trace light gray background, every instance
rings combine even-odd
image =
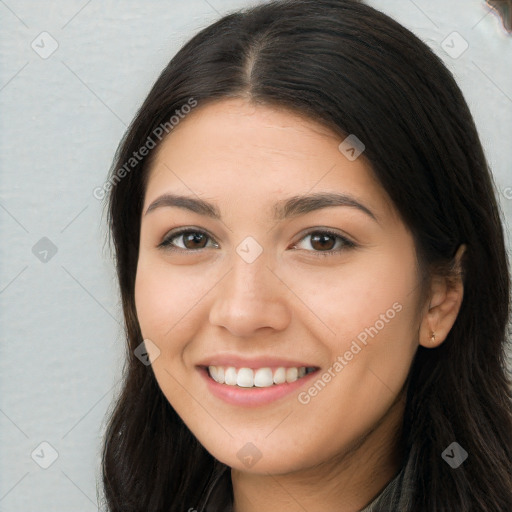
[[[124,348],[121,312],[113,266],[104,243],[106,230],[101,218],[101,203],[93,197],[92,190],[103,183],[122,134],[166,62],[191,35],[228,11],[248,4],[242,0],[132,1],[56,1],[0,0],[0,228],[1,232],[0,303],[1,334],[0,357],[0,512],[97,511],[96,484],[99,479],[99,455],[104,416],[118,386]],[[511,136],[512,120],[512,36],[507,36],[498,18],[478,0],[372,0],[368,3],[391,15],[428,43],[453,71],[470,106],[495,177],[501,204],[507,218],[507,243],[510,248],[510,221],[512,214]],[[441,42],[454,31],[458,31],[470,46],[458,59],[445,53]],[[44,236],[57,247],[57,253],[42,263],[31,249]],[[51,49],[51,40],[40,35],[45,30],[59,43],[56,52],[44,59],[30,47],[33,41],[40,53]],[[40,442],[51,443],[59,456],[48,469],[42,469],[33,459],[50,462],[51,451]],[[459,43],[446,41],[457,49]]]

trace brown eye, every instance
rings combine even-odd
[[[202,233],[198,233],[193,232],[182,235],[185,248],[190,249],[204,248],[207,237]]]
[[[357,247],[356,243],[337,233],[327,230],[321,230],[317,229],[316,231],[311,231],[303,237],[295,247],[306,250],[320,256],[325,256],[339,254],[349,249]],[[302,246],[309,237],[309,243],[305,244],[309,247],[300,247],[301,244]]]
[[[311,245],[314,249],[322,251],[323,250],[332,250],[336,243],[336,236],[329,234],[315,234],[311,236]]]
[[[166,237],[159,247],[168,248],[172,250],[188,250],[192,251],[198,249],[203,249],[207,247],[207,243],[211,238],[205,233],[201,231],[188,229],[190,230],[183,230],[173,233]],[[181,240],[181,243],[175,243]]]

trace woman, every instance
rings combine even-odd
[[[424,43],[389,17],[355,0],[274,1],[229,15],[201,31],[178,52],[159,77],[120,144],[110,176],[108,212],[123,305],[128,346],[124,386],[109,420],[103,452],[103,482],[109,511],[300,511],[512,511],[512,419],[510,385],[505,362],[506,330],[509,313],[509,271],[495,189],[470,111],[451,74]]]

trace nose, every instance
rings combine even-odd
[[[253,337],[259,334],[267,334],[272,330],[281,331],[287,328],[291,319],[291,313],[288,302],[289,298],[289,291],[283,283],[266,264],[265,258],[261,257],[252,263],[248,263],[237,256],[230,272],[215,288],[215,294],[209,317],[210,324],[228,329],[236,337]]]

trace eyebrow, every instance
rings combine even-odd
[[[359,202],[355,197],[345,194],[329,192],[297,196],[293,196],[287,199],[282,200],[274,204],[273,209],[274,220],[279,221],[309,213],[318,210],[329,207],[340,206],[352,207],[358,209],[379,223],[377,216],[366,206]],[[217,220],[221,220],[221,215],[219,209],[213,204],[201,199],[188,196],[167,193],[160,196],[149,205],[144,215],[145,216],[156,209],[162,207],[176,207],[188,210]]]

